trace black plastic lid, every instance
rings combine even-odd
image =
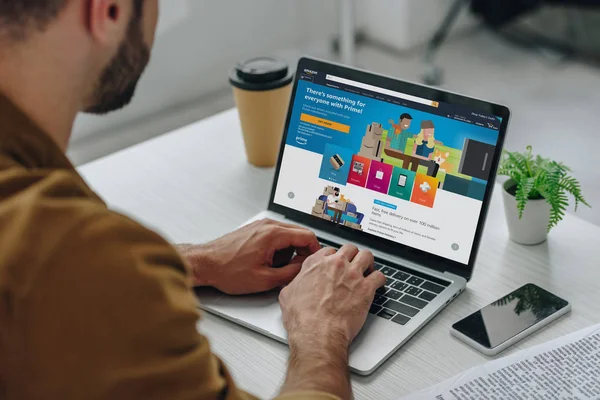
[[[230,83],[234,86],[244,90],[255,91],[263,91],[275,89],[288,85],[293,80],[293,74],[289,72],[289,68],[286,61],[278,58],[268,57],[257,57],[238,63],[230,73],[229,77]]]

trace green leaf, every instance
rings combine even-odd
[[[516,153],[508,153],[508,156],[514,170],[518,171],[521,174],[528,174],[527,161],[526,157],[523,154],[514,152]]]
[[[563,190],[572,195],[575,201],[575,211],[577,211],[579,204],[582,203],[589,207],[591,206],[587,202],[583,196],[580,183],[576,178],[569,176],[564,176],[560,182],[560,186]]]
[[[567,195],[563,192],[557,192],[554,197],[553,196],[549,202],[551,206],[550,219],[548,227],[548,232],[559,223],[564,217],[566,213],[567,208],[569,204]]]
[[[536,165],[538,169],[542,169],[542,170],[546,169],[550,161],[549,159],[541,157],[542,156],[538,155],[536,157]]]
[[[532,162],[533,157],[532,154],[532,146],[530,145],[528,146],[527,147],[527,153],[524,155],[525,159],[525,164],[529,178],[530,177],[534,175],[534,171],[532,167],[534,166]]]
[[[530,177],[523,176],[521,180],[518,182],[515,197],[517,201],[517,206],[519,213],[519,218],[521,219],[523,215],[524,210],[527,203],[532,190],[535,184],[535,179]]]
[[[499,169],[498,173],[501,175],[507,176],[516,181],[520,181],[522,173],[521,161],[516,159],[512,154],[508,152],[504,152]]]

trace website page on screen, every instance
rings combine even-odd
[[[274,199],[275,203],[328,221],[332,224],[339,224],[459,262],[468,264],[498,142],[501,119],[455,105],[437,102],[315,71],[303,70],[300,74]]]

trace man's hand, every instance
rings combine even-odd
[[[210,243],[197,246],[183,245],[178,247],[179,252],[188,262],[192,270],[193,282],[195,286],[212,286],[228,294],[238,295],[263,292],[286,285],[298,274],[305,259],[316,252],[321,248],[314,233],[298,226],[267,220],[255,222]]]
[[[316,331],[331,333],[343,341],[342,345],[347,347],[361,329],[365,321],[376,290],[385,284],[385,277],[381,272],[373,270],[374,258],[370,252],[358,250],[355,246],[347,245],[337,251],[332,248],[324,248],[306,260],[300,273],[290,285],[283,289],[280,295],[284,323],[291,339],[299,339]]]
[[[291,353],[289,370],[284,392],[300,390],[319,390],[329,392],[344,398],[351,398],[351,392],[348,375],[348,347],[365,323],[369,309],[377,289],[385,284],[386,280],[382,273],[373,269],[374,259],[370,252],[360,251],[354,246],[344,246],[337,253],[334,249],[326,248],[307,258],[300,272],[294,281],[280,292],[280,302],[283,313],[283,321],[287,330]]]

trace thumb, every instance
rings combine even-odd
[[[286,286],[298,275],[301,270],[302,263],[295,263],[287,265],[281,268],[270,268],[268,274],[269,280],[273,287]]]

